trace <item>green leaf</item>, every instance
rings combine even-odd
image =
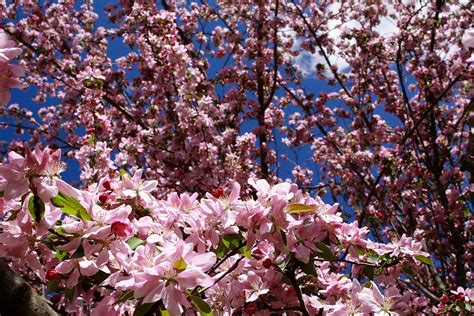
[[[166,310],[161,310],[160,308],[160,312],[161,316],[170,316],[170,315],[169,311],[165,309]]]
[[[200,297],[196,296],[191,296],[191,300],[192,300],[195,306],[198,310],[201,316],[212,316],[213,314],[213,312],[210,306],[203,300]]]
[[[374,268],[369,266],[364,266],[363,270],[362,271],[363,274],[369,279],[373,279],[374,277]]]
[[[59,233],[66,233],[66,232],[63,227],[59,227],[55,230]]]
[[[133,316],[143,316],[149,311],[150,311],[155,304],[156,303],[152,303],[142,304],[140,301],[136,306]]]
[[[381,275],[384,271],[384,266],[382,265],[381,267],[377,268],[374,272],[375,275]]]
[[[253,258],[250,249],[247,248],[249,247],[243,246],[239,249],[239,253],[244,255],[246,258],[251,259]]]
[[[61,281],[61,276],[57,275],[53,280],[52,279],[48,285],[47,290],[46,292],[49,293],[53,292],[57,290]]]
[[[106,279],[111,275],[101,270],[99,270],[93,277],[94,282],[97,284],[99,284],[106,280]]]
[[[51,250],[56,250],[56,248],[54,242],[49,236],[55,236],[52,234],[51,233],[48,237],[44,238],[41,242],[45,245]]]
[[[470,311],[472,311],[472,305],[469,303],[465,303],[465,310]]]
[[[223,236],[222,241],[225,247],[232,250],[236,249],[242,246],[244,239],[240,234],[228,234]]]
[[[84,257],[84,250],[82,246],[82,245],[78,247],[71,257],[72,258],[79,258]]]
[[[74,289],[71,289],[67,288],[64,290],[64,294],[67,300],[70,301],[72,300],[74,292]]]
[[[181,258],[177,260],[173,263],[173,267],[178,273],[184,271],[186,269],[187,265],[184,259],[181,256]]]
[[[55,256],[58,260],[62,261],[68,257],[68,253],[65,251],[56,250],[56,256]]]
[[[367,259],[367,262],[374,264],[378,262],[378,257],[375,255],[369,255]]]
[[[136,237],[132,237],[127,240],[127,242],[128,244],[132,250],[136,249],[139,245],[143,244],[144,242],[143,240]]]
[[[220,258],[224,257],[230,250],[239,250],[237,251],[250,259],[251,254],[250,250],[245,246],[245,239],[242,235],[238,234],[226,234],[220,238],[219,244],[217,248],[211,251],[215,252],[217,257]]]
[[[321,258],[332,261],[337,260],[339,259],[333,254],[331,250],[325,243],[318,241],[316,243],[317,248],[321,251],[318,254]]]
[[[228,248],[224,246],[221,239],[217,248],[213,250],[218,258],[221,258],[225,256],[228,250]]]
[[[93,134],[87,139],[87,143],[92,146],[93,145],[95,144],[96,139],[95,134]]]
[[[129,174],[125,169],[121,169],[119,173],[120,178],[122,178],[126,175],[130,175]]]
[[[404,265],[402,269],[403,272],[408,275],[413,276],[414,274],[413,270],[412,269],[409,265]]]
[[[122,292],[118,299],[114,304],[123,303],[130,299],[132,299],[134,296],[134,292],[133,290],[129,290],[129,291]]]
[[[305,213],[310,212],[315,210],[315,206],[309,206],[304,204],[292,203],[287,206],[287,212],[292,213]]]
[[[294,257],[290,254],[288,255],[287,255],[284,261],[279,264],[278,265],[280,269],[284,272],[290,263],[293,258]]]
[[[81,205],[79,201],[75,199],[64,194],[63,192],[59,191],[58,195],[51,199],[51,203],[55,206],[62,209],[66,213],[78,217],[83,220],[87,221],[92,219],[90,215],[85,208]]]
[[[392,265],[398,261],[397,257],[392,257],[390,253],[388,253],[381,256],[380,255],[378,262],[382,263],[381,264],[381,268]]]
[[[31,196],[28,202],[28,208],[30,213],[32,217],[36,223],[40,222],[43,217],[44,217],[45,211],[45,205],[44,203],[38,196],[34,195],[35,196]]]
[[[425,264],[429,265],[434,266],[434,264],[429,257],[422,256],[420,255],[416,255],[415,258]]]
[[[315,276],[317,275],[317,272],[316,272],[313,260],[311,257],[308,263],[301,262],[303,261],[298,261],[298,264],[303,272],[304,272],[308,275]]]

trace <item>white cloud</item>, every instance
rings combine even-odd
[[[313,54],[307,51],[302,51],[299,56],[295,57],[294,61],[297,68],[304,76],[313,76],[316,71],[316,65],[321,64],[325,65],[327,70],[326,69],[325,75],[331,79],[333,76],[325,59],[318,51]],[[337,18],[328,20],[328,35],[332,40],[337,41],[340,37],[343,30],[348,28],[353,29],[357,29],[361,28],[361,24],[355,20],[351,20],[343,23],[336,14],[339,10],[341,5],[338,3],[329,6],[328,14],[333,15]],[[396,21],[387,16],[380,19],[380,24],[374,29],[383,36],[388,37],[398,33],[399,29],[396,25]],[[349,71],[350,67],[346,60],[340,55],[340,51],[336,46],[333,54],[328,55],[328,58],[331,65],[337,67],[338,72],[344,72]],[[300,38],[296,38],[296,33],[291,30],[287,29],[283,31],[288,35],[293,36],[295,43],[293,49],[299,51],[302,39]],[[395,12],[395,11],[392,5],[387,3],[387,10],[389,15]]]
[[[327,70],[324,74],[331,79],[333,76],[325,59],[317,50],[314,54],[301,49],[302,38],[297,36],[295,32],[290,28],[286,28],[280,32],[280,36],[291,37],[294,41],[293,49],[301,52],[298,56],[294,58],[294,63],[297,69],[301,72],[303,76],[314,76],[316,72],[316,65],[321,64],[325,65]],[[357,20],[351,20],[343,23],[337,14],[341,6],[339,2],[328,7],[328,15],[336,17],[328,21],[328,36],[335,42],[339,41],[343,30],[348,29],[360,29],[361,25]],[[386,39],[395,36],[400,32],[397,26],[397,11],[392,4],[390,0],[384,0],[387,11],[386,16],[381,17],[379,24],[373,29]],[[342,57],[339,49],[335,47],[334,52],[328,57],[330,64],[337,67],[338,72],[344,72],[349,71],[350,67],[346,60]],[[408,5],[410,2],[415,4],[415,11],[421,8],[418,14],[427,18],[431,4],[429,0],[402,0],[403,4]],[[452,44],[447,52],[440,52],[441,58],[449,58],[461,49],[457,45]],[[459,0],[458,5],[452,5],[450,12],[443,12],[442,15],[447,15],[455,13],[462,5],[465,6],[469,4],[471,0]]]

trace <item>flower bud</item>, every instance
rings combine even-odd
[[[263,260],[262,264],[264,268],[268,269],[272,267],[273,262],[272,261],[270,258],[265,258],[267,259]]]
[[[59,274],[55,268],[53,268],[49,269],[46,273],[46,279],[50,281],[56,278],[57,275],[58,277],[58,273]]]
[[[109,181],[105,181],[103,184],[104,189],[109,190],[109,191],[112,190],[111,185]]]
[[[218,199],[224,196],[224,189],[221,187],[217,187],[219,188],[216,188],[211,191],[211,195],[217,199]]]
[[[443,294],[440,299],[440,302],[444,304],[445,304],[449,301],[449,297],[447,295]]]
[[[111,230],[116,234],[121,237],[125,237],[131,234],[132,232],[132,228],[127,223],[119,222],[114,222],[111,226]]]
[[[99,201],[103,204],[105,204],[106,203],[109,196],[109,194],[108,194],[104,193],[106,194],[101,194],[99,197]]]
[[[57,294],[53,296],[50,299],[51,302],[55,304],[60,302],[61,298],[61,294]]]
[[[258,307],[256,303],[253,302],[248,304],[244,307],[244,313],[247,314],[253,315],[258,311]]]

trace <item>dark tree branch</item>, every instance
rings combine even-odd
[[[11,269],[5,259],[0,258],[0,315],[17,315],[40,316],[56,316],[58,315],[49,305],[47,300],[43,297],[35,292],[26,281]]]

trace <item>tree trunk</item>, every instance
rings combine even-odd
[[[0,258],[0,315],[5,316],[13,315],[18,316],[35,316],[39,315],[43,316],[56,316],[58,315],[50,306],[45,298],[37,293],[26,283],[24,279],[12,270],[5,259]]]

